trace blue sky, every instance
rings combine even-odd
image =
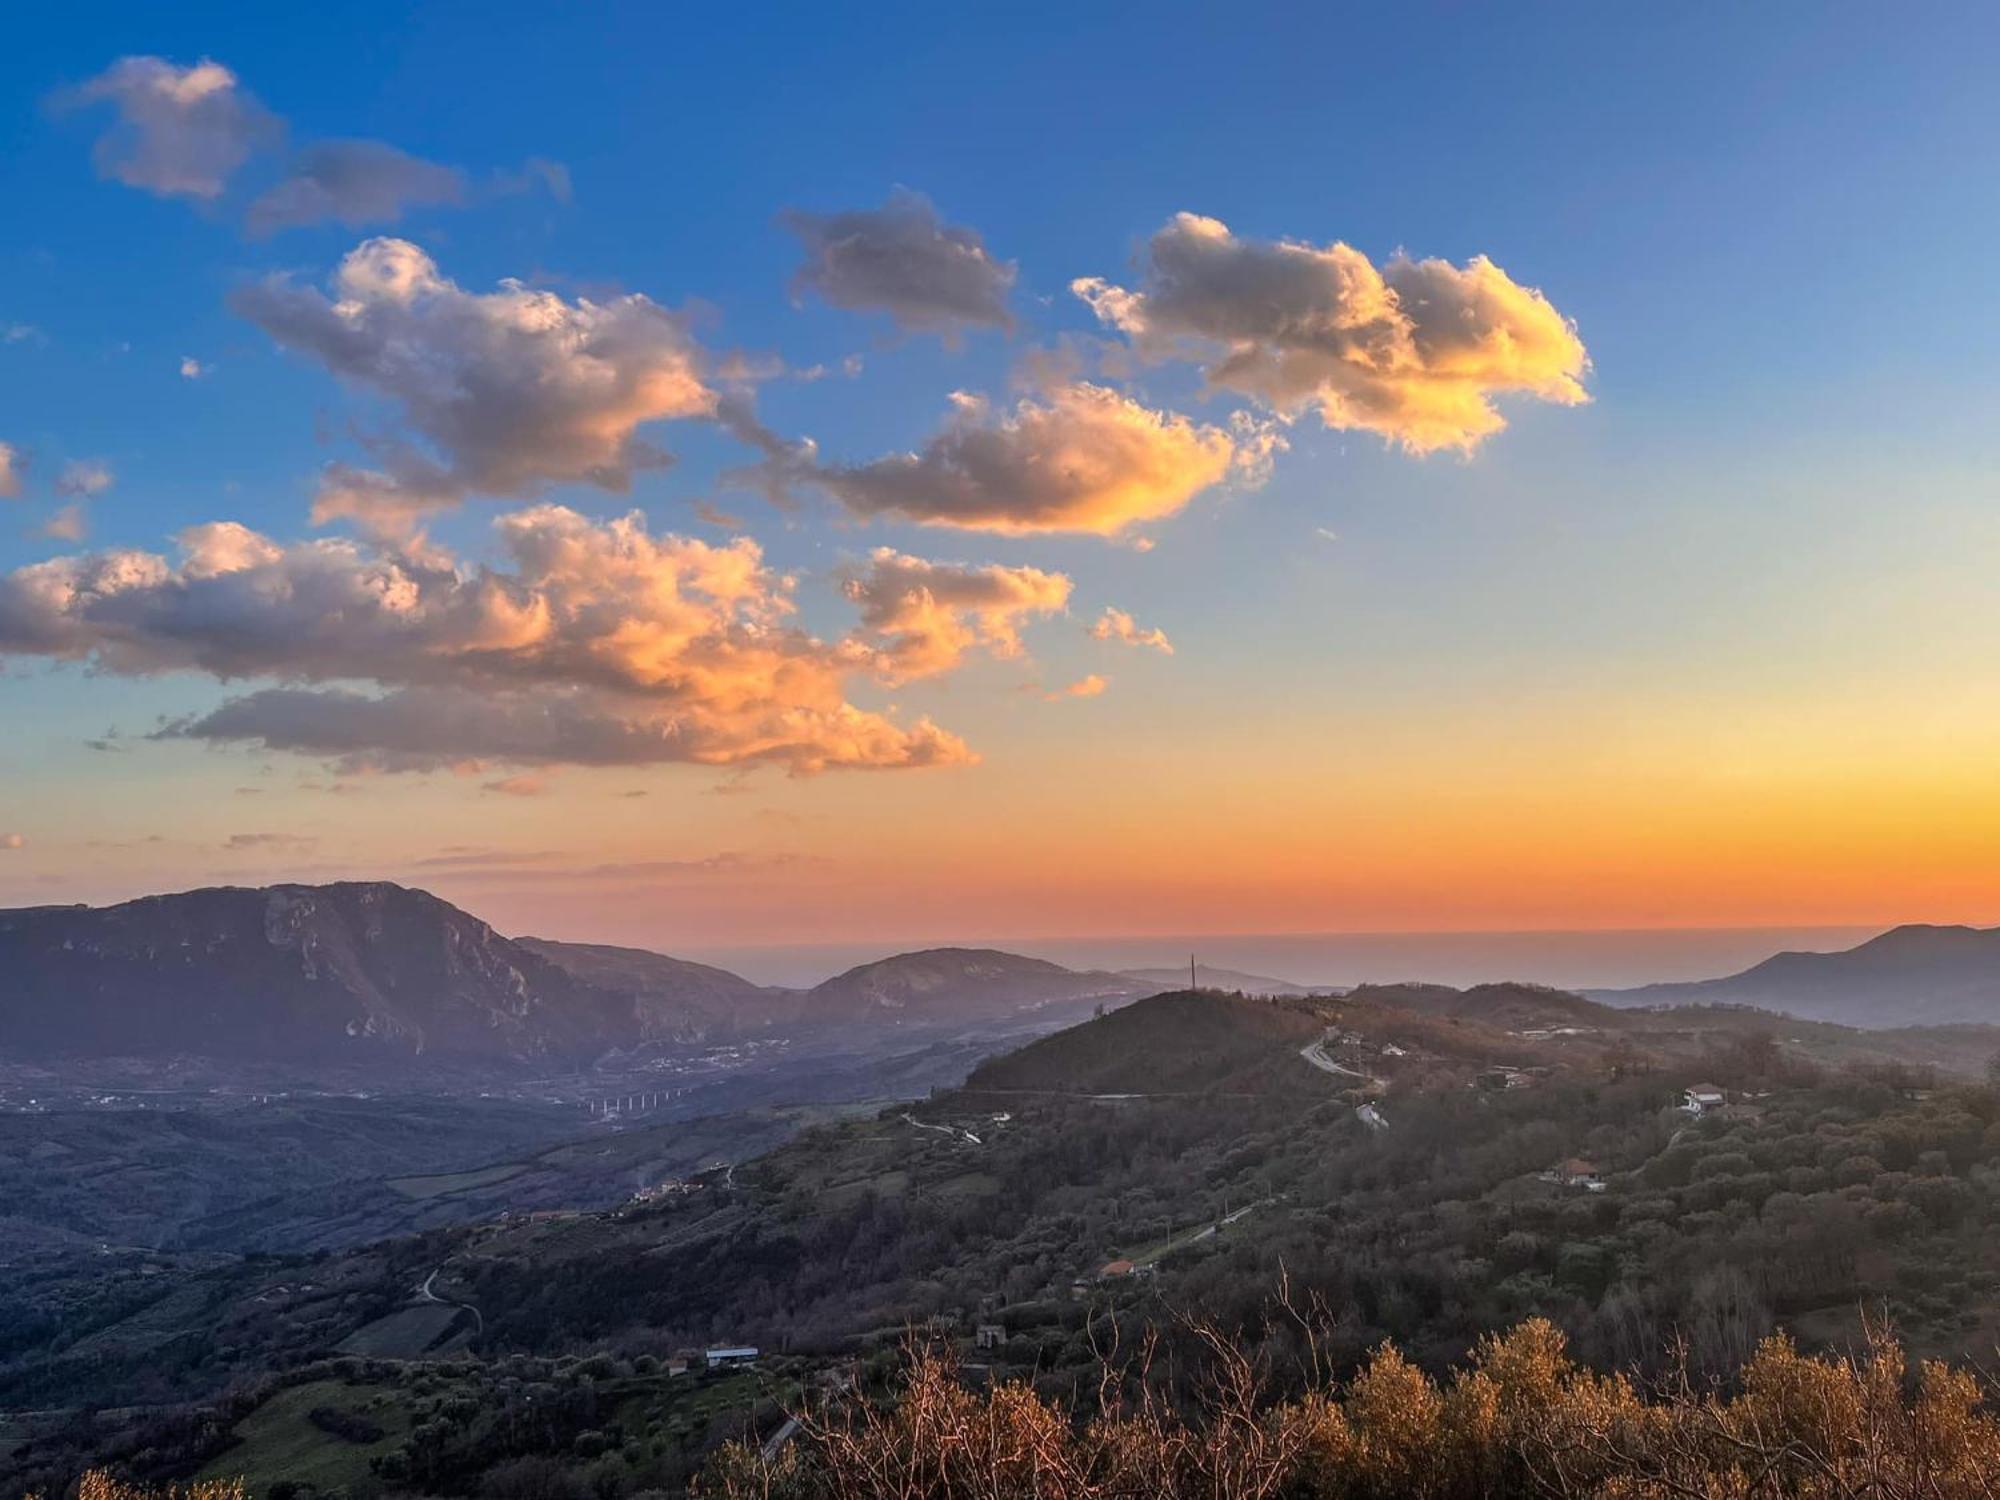
[[[956,389],[1014,401],[1031,353],[1106,333],[1067,285],[1081,275],[1137,286],[1147,237],[1183,209],[1224,221],[1239,237],[1493,262],[1549,299],[1590,352],[1589,406],[1501,398],[1508,426],[1470,452],[1411,457],[1376,435],[1297,418],[1267,483],[1205,492],[1133,550],[1092,535],[995,535],[844,516],[820,496],[785,514],[716,484],[750,453],[715,427],[673,421],[645,429],[679,461],[639,475],[629,498],[572,482],[440,513],[429,532],[465,562],[493,558],[493,516],[537,498],[606,518],[636,505],[657,532],[704,533],[689,507],[711,497],[742,516],[816,631],[847,628],[836,570],[879,546],[958,563],[1060,571],[1074,582],[1068,617],[1035,622],[1022,655],[923,685],[857,688],[857,701],[935,715],[984,759],[934,776],[751,778],[752,794],[715,800],[712,769],[649,767],[646,828],[576,804],[600,772],[563,773],[550,797],[482,798],[479,777],[386,777],[457,845],[589,860],[599,846],[686,863],[741,853],[822,861],[807,893],[755,885],[723,903],[746,938],[793,936],[786,914],[810,909],[819,931],[937,927],[906,888],[977,856],[1030,871],[1066,828],[1099,850],[1172,807],[1209,851],[1278,838],[1273,874],[1314,899],[1283,899],[1233,863],[1201,929],[1519,923],[1576,909],[1576,922],[1859,920],[1989,901],[1939,849],[1933,808],[1995,745],[1977,644],[1991,628],[1997,322],[1989,260],[2000,111],[1990,79],[2000,18],[1982,6],[1103,8],[566,8],[501,4],[343,7],[258,15],[233,6],[47,8],[18,19],[0,66],[0,326],[33,330],[0,345],[0,435],[30,455],[26,494],[0,504],[0,571],[99,545],[165,550],[185,526],[234,519],[286,543],[321,534],[306,519],[322,463],[355,455],[348,424],[394,425],[392,405],[341,383],[230,308],[230,292],[279,271],[316,288],[367,234],[406,237],[470,293],[516,277],[571,299],[622,288],[688,314],[701,344],[860,371],[757,388],[761,419],[851,464],[924,444]],[[325,777],[295,756],[171,745],[79,753],[79,739],[206,709],[240,689],[197,674],[100,676],[23,655],[0,682],[0,829],[23,832],[0,896],[99,898],[211,871],[206,852],[238,833],[288,837],[222,868],[250,877],[412,860],[407,812],[332,816],[294,784]],[[126,55],[221,62],[302,143],[358,137],[466,170],[473,202],[355,229],[332,222],[247,238],[241,208],[285,161],[260,156],[211,204],[135,191],[91,168],[107,111],[50,104]],[[975,328],[951,343],[787,290],[802,249],[778,215],[872,208],[908,187],[1017,268],[1011,334]],[[1845,848],[1855,882],[1703,902],[1699,877],[1652,888],[1671,851],[1646,819],[1679,768],[1709,789],[1695,825],[1727,827],[1746,784],[1816,765],[1827,777],[1742,858],[1773,882],[1823,863],[1803,833],[1827,805],[1886,799]],[[1645,898],[1601,909],[1558,880],[1525,907],[1490,894],[1512,884],[1507,827],[1396,875],[1393,900],[1358,900],[1324,851],[1439,850],[1455,844],[1409,767],[1550,820],[1595,875],[1642,872]],[[1026,874],[954,930],[1041,931],[1144,920],[1126,903],[1037,905]],[[1184,362],[1132,370],[1120,386],[1151,408],[1218,424],[1247,403]],[[41,536],[64,463],[108,464],[83,543]],[[1911,703],[1958,705],[1924,742],[1883,741],[1830,768],[1824,743],[1876,718],[1911,723]],[[1176,654],[1103,654],[1081,629],[1106,604],[1168,632]],[[919,819],[937,851],[887,874],[850,854],[864,830]],[[1126,806],[1087,789],[1133,755],[1159,802]],[[532,158],[562,164],[573,193],[496,189]],[[1095,672],[1111,682],[1101,701],[1045,704],[1033,693]],[[655,893],[636,886],[612,926],[647,936]],[[285,783],[247,823],[236,789],[255,775]],[[178,851],[172,865],[100,851],[155,836]],[[1541,783],[1553,754],[1588,796],[1570,804]],[[1871,898],[1860,866],[1887,858],[1906,884]],[[1909,785],[1940,743],[1956,758]]]

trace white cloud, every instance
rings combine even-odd
[[[20,450],[11,443],[0,441],[0,498],[16,498],[21,494],[26,461]]]
[[[268,684],[169,728],[167,736],[247,743],[341,760],[352,768],[423,769],[486,761],[532,766],[688,761],[729,766],[774,762],[795,772],[963,763],[973,757],[961,740],[924,719],[907,725],[847,701],[847,681],[884,670],[881,631],[827,643],[791,625],[793,581],[766,568],[758,545],[744,537],[722,545],[648,532],[637,515],[601,525],[562,507],[542,506],[505,516],[496,523],[512,569],[470,568],[427,552],[422,558],[331,539],[285,546],[231,522],[189,528],[176,561],[138,551],[106,551],[36,563],[0,578],[0,653],[77,660],[121,676],[183,671]]]
[[[808,257],[792,279],[795,295],[810,290],[837,308],[886,311],[903,329],[950,334],[968,326],[1010,327],[1007,298],[1017,275],[1014,264],[993,259],[976,230],[944,223],[923,196],[899,190],[881,208],[825,214],[788,210],[780,219],[804,244]]]
[[[410,206],[459,205],[468,195],[465,174],[459,169],[424,160],[379,141],[330,139],[307,146],[292,163],[287,176],[256,199],[245,214],[248,232],[262,237],[289,228],[334,221],[349,228],[397,221]]]
[[[181,377],[188,380],[198,380],[211,373],[212,367],[208,366],[191,356],[183,356],[179,362],[178,370]]]
[[[1157,628],[1146,629],[1139,626],[1131,614],[1113,607],[1108,607],[1090,629],[1091,637],[1101,641],[1114,641],[1129,645],[1151,648],[1171,656],[1174,649],[1165,632]]]
[[[1516,394],[1571,406],[1586,401],[1587,354],[1572,325],[1537,290],[1521,286],[1483,255],[1458,268],[1443,260],[1396,256],[1380,268],[1350,245],[1240,239],[1217,220],[1183,212],[1152,236],[1143,286],[1133,291],[1093,277],[1076,280],[1071,289],[1148,358],[1184,356],[1203,362],[1210,384],[1252,396],[1282,414],[1314,409],[1329,428],[1372,430],[1414,452],[1471,448],[1506,425],[1493,399]]]
[[[207,59],[187,67],[154,56],[127,56],[85,84],[58,97],[58,104],[72,106],[109,103],[116,112],[116,123],[96,144],[94,159],[101,175],[156,194],[210,200],[220,197],[233,173],[255,152],[278,141],[283,126],[246,91],[227,67]]]
[[[368,239],[345,258],[333,279],[331,297],[279,277],[237,292],[232,305],[282,345],[311,357],[343,379],[396,402],[409,429],[428,443],[437,458],[396,439],[376,443],[383,469],[332,469],[317,505],[319,516],[404,515],[451,503],[471,492],[520,497],[553,483],[582,482],[615,492],[628,491],[636,471],[669,461],[637,431],[651,421],[710,416],[718,399],[704,380],[702,355],[680,317],[640,295],[571,301],[506,280],[495,293],[469,293],[444,277],[425,251],[403,239]]]

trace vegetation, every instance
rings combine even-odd
[[[713,1500],[1215,1500],[1462,1500],[1499,1495],[1651,1500],[1655,1497],[1879,1497],[1883,1500],[1970,1500],[2000,1491],[2000,1426],[1969,1374],[1932,1362],[1911,1373],[1900,1346],[1877,1329],[1855,1356],[1808,1358],[1781,1335],[1764,1340],[1725,1390],[1701,1387],[1683,1361],[1651,1388],[1578,1365],[1555,1326],[1539,1318],[1479,1341],[1469,1362],[1440,1384],[1386,1344],[1344,1385],[1317,1381],[1295,1397],[1270,1403],[1255,1354],[1200,1328],[1211,1359],[1195,1400],[1174,1404],[1147,1372],[1106,1365],[1087,1410],[1056,1407],[1020,1381],[969,1391],[948,1352],[918,1351],[895,1399],[880,1405],[851,1394],[801,1413],[797,1439],[772,1456],[743,1443],[728,1449],[704,1476],[699,1492]]]

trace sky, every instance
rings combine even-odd
[[[1124,935],[1796,928],[2000,919],[2000,712],[1988,660],[2000,620],[1995,228],[2000,16],[1986,6],[1382,7],[555,7],[489,3],[251,13],[226,5],[46,7],[13,23],[0,80],[0,905],[109,900],[203,884],[383,877],[426,886],[512,931],[692,950]]]

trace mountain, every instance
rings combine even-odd
[[[0,910],[0,1057],[196,1055],[320,1065],[418,1057],[488,1063],[587,1059],[673,1026],[640,997],[588,983],[468,914],[423,891],[372,882],[212,889],[149,897],[105,908],[51,907]]]
[[[878,1047],[887,1034],[926,1029],[1056,1024],[1164,987],[990,950],[942,949],[891,957],[850,970],[804,992],[761,987],[725,970],[638,949],[505,937],[477,918],[428,893],[384,882],[194,890],[99,908],[76,906],[0,910],[0,1060],[193,1057],[320,1068],[421,1061],[425,1066],[576,1066],[648,1046],[695,1046],[754,1037],[788,1037]]]
[[[853,968],[813,988],[805,998],[800,1018],[814,1024],[850,1024],[902,1026],[984,1022],[1032,1012],[1128,1001],[1162,988],[1112,973],[1070,970],[1050,962],[988,949],[940,948],[895,956]]]
[[[1288,980],[1201,964],[1197,966],[1194,983],[1199,988],[1258,995],[1279,995],[1300,996],[1337,993],[1341,987],[1301,985]],[[1171,988],[1180,986],[1188,977],[1187,970],[1174,967],[1124,969],[1117,971],[1120,977],[1145,984]]]
[[[801,1008],[801,992],[761,986],[723,969],[636,948],[568,942],[528,937],[517,940],[520,946],[561,968],[578,980],[605,989],[638,996],[652,1008],[656,1026],[670,1024],[679,1040],[702,1041],[747,1031],[766,1030],[777,1024],[795,1020]]]
[[[1744,1005],[1806,1017],[1871,1027],[2000,1022],[2000,929],[1912,924],[1898,927],[1854,948],[1834,953],[1783,952],[1736,975],[1707,981],[1659,984],[1618,991],[1597,992],[1597,998],[1622,1006],[1710,1004]]]

